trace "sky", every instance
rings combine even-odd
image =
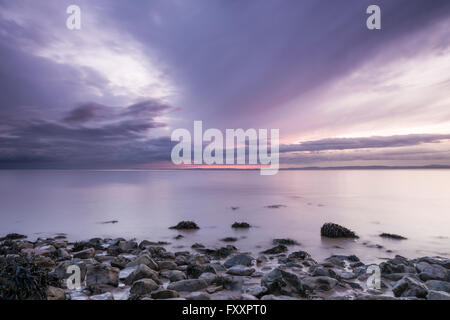
[[[110,0],[45,0],[0,0],[0,169],[60,169],[171,168],[171,132],[178,128],[192,129],[194,120],[202,120],[204,128],[280,129],[280,167],[389,165],[393,166],[450,165],[450,0],[347,0],[343,1],[323,0],[151,0],[118,1]],[[381,7],[381,30],[368,30],[366,8],[374,3]],[[68,30],[66,8],[73,3],[81,8],[81,30]]]

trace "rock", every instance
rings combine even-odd
[[[206,247],[202,244],[198,243],[194,243],[191,247],[191,248],[196,249],[200,248],[204,248]]]
[[[254,287],[248,292],[249,294],[254,296],[258,298],[262,297],[268,290],[265,286],[257,286],[255,287]]]
[[[237,265],[249,266],[252,265],[252,260],[253,262],[254,258],[246,254],[238,254],[236,255],[231,257],[225,261],[224,265],[226,268],[230,268]]]
[[[130,263],[130,259],[127,258],[122,256],[117,256],[119,257],[114,257],[111,261],[111,266],[121,269],[121,270],[127,267],[127,265]]]
[[[337,224],[331,223],[326,223],[322,226],[321,231],[321,236],[332,238],[358,238],[358,236],[352,231],[344,227]]]
[[[223,286],[216,286],[212,287],[208,287],[206,290],[206,292],[209,292],[207,293],[212,294],[220,291],[224,289]]]
[[[106,221],[102,221],[101,224],[114,224],[118,223],[118,220],[110,220]]]
[[[223,288],[229,291],[232,291],[241,290],[243,286],[244,282],[242,277],[225,274],[225,275],[218,275],[214,281],[215,284],[223,286]]]
[[[177,298],[179,297],[179,293],[177,291],[164,289],[160,289],[155,291],[154,290],[151,294],[151,297],[154,299],[168,299]]]
[[[208,294],[204,292],[193,292],[191,293],[185,297],[187,301],[188,300],[209,300],[211,299],[209,295],[210,294]]]
[[[130,267],[137,266],[141,264],[143,264],[147,266],[153,270],[158,270],[159,267],[157,263],[147,254],[142,254],[134,260],[126,265],[126,267]]]
[[[90,300],[99,301],[114,300],[114,297],[112,293],[110,292],[105,292],[105,293],[97,295],[90,296],[89,299]]]
[[[66,297],[65,292],[63,289],[54,287],[52,286],[48,286],[47,291],[47,300],[66,300]]]
[[[142,296],[148,294],[149,294],[153,291],[157,290],[159,287],[157,283],[151,279],[141,279],[135,282],[134,282],[131,288],[130,293],[132,296]]]
[[[153,280],[157,282],[159,282],[158,275],[158,273],[147,266],[143,264],[141,264],[132,272],[125,278],[124,283],[130,285],[134,282],[139,280],[141,279],[148,278]]]
[[[283,253],[288,251],[288,249],[285,245],[281,245],[281,244],[274,247],[272,248],[264,251],[261,253],[268,254],[278,254]]]
[[[72,258],[71,257],[71,256],[66,249],[62,248],[59,248],[57,251],[57,253],[58,257],[64,260]]]
[[[448,293],[450,293],[450,282],[435,280],[429,280],[425,282],[425,284],[429,290],[438,291],[442,291]]]
[[[170,229],[184,230],[188,230],[199,229],[198,225],[195,222],[191,221],[181,221],[175,226],[170,227]]]
[[[51,269],[55,267],[55,264],[54,260],[48,257],[44,256],[38,256],[34,259],[34,263],[38,266],[47,269]]]
[[[178,236],[174,237],[174,239],[178,240],[184,238],[184,236],[182,235],[176,235]]]
[[[416,271],[414,265],[405,258],[401,256],[397,255],[396,255],[394,259],[390,259],[385,262],[383,262],[379,265],[383,276],[387,274],[398,273],[415,273]]]
[[[338,276],[336,272],[332,269],[324,267],[320,265],[315,265],[310,268],[311,275],[314,277],[324,276],[327,277],[338,278]]]
[[[252,226],[246,222],[234,222],[231,227],[234,228],[249,228]]]
[[[424,257],[417,259],[419,263],[423,261],[426,262],[430,264],[436,264],[441,266],[447,269],[450,269],[450,259],[445,258],[441,257]]]
[[[67,273],[67,268],[68,270],[69,266],[74,265],[78,266],[80,269],[81,282],[83,282],[85,279],[87,271],[87,268],[85,263],[81,261],[66,261],[68,260],[58,263],[58,264],[53,272],[53,273],[59,280],[63,280],[64,285],[65,284],[67,279],[72,275],[71,273]]]
[[[118,245],[119,249],[123,252],[127,253],[132,251],[138,248],[138,245],[136,241],[131,240],[129,241],[120,241]]]
[[[205,272],[208,272],[216,274],[220,272],[226,271],[226,268],[222,265],[219,263],[209,263],[206,267]]]
[[[25,235],[20,234],[16,233],[12,233],[8,234],[4,237],[0,238],[0,241],[11,240],[18,240],[27,238],[27,236]]]
[[[428,290],[426,286],[415,279],[411,277],[406,276],[397,282],[396,282],[392,290],[396,297],[411,297],[424,298],[427,296]]]
[[[219,241],[228,242],[234,242],[238,240],[237,238],[233,237],[227,237],[222,239]]]
[[[186,276],[184,272],[177,270],[172,270],[167,274],[167,278],[172,282],[180,281],[181,280],[185,280],[186,278]]]
[[[296,245],[300,244],[296,241],[291,239],[285,238],[287,239],[274,239],[273,242],[274,245]]]
[[[266,287],[270,293],[278,293],[287,295],[291,295],[293,293],[304,294],[304,288],[299,278],[294,274],[283,270],[279,268],[276,268],[267,274],[265,274],[261,280],[261,286]]]
[[[383,233],[379,235],[380,237],[392,239],[397,240],[404,240],[408,239],[404,237],[396,234]]]
[[[119,276],[119,269],[110,266],[106,264],[102,263],[97,265],[88,265],[87,269],[86,282],[88,287],[94,287],[97,285],[110,285],[116,287],[118,286]]]
[[[189,278],[195,278],[193,279],[199,278],[200,275],[206,271],[206,266],[197,264],[190,264],[186,269],[186,274],[188,277]]]
[[[231,245],[227,245],[226,247],[222,247],[218,249],[205,249],[203,248],[197,249],[197,251],[207,255],[210,256],[211,256],[217,259],[222,259],[227,257],[233,252],[237,250],[237,248]]]
[[[213,284],[216,280],[217,279],[217,275],[213,273],[206,272],[202,274],[198,277],[198,279],[205,280],[209,286],[210,285]]]
[[[248,276],[252,275],[255,271],[255,269],[254,268],[250,268],[243,266],[237,265],[232,267],[226,271],[229,274],[239,276]]]
[[[90,248],[76,252],[73,252],[72,254],[74,258],[85,259],[89,259],[94,257],[95,255],[95,249],[93,248]]]
[[[338,283],[339,282],[335,279],[330,277],[324,276],[319,276],[315,277],[306,277],[301,280],[303,285],[305,289],[311,290],[315,290],[326,291],[333,289]]]
[[[273,209],[277,209],[287,207],[284,205],[279,204],[275,204],[273,205],[268,205],[264,207],[266,208]]]
[[[432,290],[428,292],[427,299],[430,300],[450,300],[450,294],[445,292],[439,291],[434,291]]]
[[[294,260],[298,259],[300,260],[304,260],[312,257],[311,256],[311,255],[305,251],[297,251],[295,252],[291,252],[293,253],[289,254],[288,259]]]
[[[424,262],[420,262],[416,265],[416,269],[420,272],[419,276],[421,280],[425,281],[430,280],[435,280],[446,281],[448,278],[448,273],[447,269],[439,265],[435,264],[430,264],[426,262],[422,261]]]
[[[167,289],[172,290],[178,291],[178,292],[182,291],[191,292],[201,290],[207,287],[208,285],[206,281],[205,280],[197,279],[190,279],[188,280],[182,280],[175,282],[170,283],[167,288]]]
[[[159,270],[175,270],[177,268],[177,264],[175,262],[169,261],[160,261],[159,263],[158,261]]]

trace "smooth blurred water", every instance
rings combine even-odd
[[[31,238],[51,236],[57,233],[66,233],[71,240],[80,240],[98,236],[132,238],[172,242],[172,247],[191,246],[195,241],[210,246],[225,245],[219,239],[229,236],[240,238],[234,244],[241,249],[255,253],[270,247],[273,238],[290,237],[302,243],[291,250],[306,250],[319,260],[333,254],[355,254],[369,262],[399,254],[409,257],[432,255],[450,256],[450,170],[344,170],[322,171],[281,171],[275,176],[260,176],[259,171],[186,171],[0,171],[0,234],[15,232],[27,234]],[[320,226],[326,222],[336,222],[354,230],[361,238],[357,240],[328,240],[320,237]],[[191,232],[181,232],[167,229],[182,220],[194,220],[202,229]],[[378,236],[381,232],[397,233],[409,238],[404,241],[383,239]],[[246,221],[255,227],[248,230],[233,230],[230,225],[236,221]],[[276,209],[269,209],[264,206],[278,204],[286,206]],[[383,249],[369,248],[366,244],[381,244]],[[107,220],[118,220],[118,224],[101,224]],[[186,237],[181,240],[173,240],[180,233]],[[232,210],[230,206],[238,206],[239,210]]]

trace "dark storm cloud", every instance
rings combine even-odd
[[[45,168],[49,167],[58,168],[71,168],[126,167],[130,165],[158,161],[169,161],[171,143],[168,137],[149,138],[148,134],[154,129],[165,127],[164,123],[158,122],[155,118],[166,113],[171,107],[154,100],[148,100],[143,102],[126,107],[111,107],[92,103],[83,105],[63,114],[61,119],[51,121],[44,119],[31,119],[5,123],[0,120],[0,166],[4,168]]]
[[[364,149],[371,148],[383,148],[400,147],[413,146],[425,143],[437,143],[441,141],[450,139],[450,134],[411,134],[409,135],[383,136],[352,138],[331,138],[312,141],[306,141],[298,144],[282,145],[280,147],[280,152],[294,152],[313,151],[336,150]]]

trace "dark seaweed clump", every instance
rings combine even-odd
[[[20,256],[16,256],[12,257],[8,257],[0,258],[0,300],[23,300],[27,299],[38,300],[44,300],[48,298],[46,292],[48,286],[51,281],[47,271],[33,262],[31,258]]]

